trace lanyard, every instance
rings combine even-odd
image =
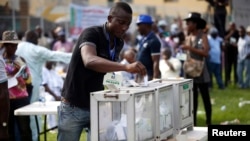
[[[152,30],[148,35],[142,38],[140,42],[140,49],[142,47],[144,42],[153,34]]]
[[[114,37],[114,41],[114,47],[115,48],[111,49],[110,38],[109,33],[107,37],[108,37],[108,42],[109,54],[112,61],[116,60],[115,59],[115,55],[116,41]]]

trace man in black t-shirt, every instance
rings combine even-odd
[[[63,88],[62,93],[62,101],[58,111],[59,120],[58,125],[58,141],[79,141],[81,133],[84,128],[89,128],[90,120],[90,93],[96,91],[103,90],[103,78],[106,72],[122,71],[127,71],[133,73],[138,73],[142,75],[146,75],[146,70],[144,66],[139,62],[135,62],[131,64],[121,64],[117,61],[119,58],[119,54],[123,46],[123,42],[122,37],[129,27],[132,20],[132,10],[130,6],[126,3],[122,2],[117,2],[110,10],[109,14],[107,18],[107,22],[101,26],[96,26],[90,27],[84,30],[80,36],[76,44],[71,60]]]
[[[232,21],[229,25],[229,29],[226,32],[224,40],[225,44],[224,51],[224,61],[225,69],[224,67],[225,73],[225,86],[226,86],[232,81],[231,76],[232,71],[234,73],[233,76],[234,84],[236,85],[238,81],[237,72],[237,65],[238,53],[237,44],[239,37],[239,31],[238,31],[235,23],[233,22]]]
[[[206,0],[210,5],[214,7],[214,24],[217,29],[218,29],[220,37],[224,37],[226,33],[225,32],[226,19],[227,13],[226,7],[229,5],[229,0]]]

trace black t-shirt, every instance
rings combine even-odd
[[[83,108],[87,110],[90,110],[90,93],[96,91],[102,90],[104,89],[103,84],[103,78],[105,74],[88,69],[84,66],[81,55],[81,51],[82,44],[86,43],[93,44],[96,46],[97,56],[110,60],[112,60],[112,59],[109,52],[110,51],[109,46],[108,33],[107,33],[104,25],[102,26],[96,26],[85,29],[80,36],[77,42],[74,50],[72,56],[71,60],[67,74],[64,84],[62,92],[62,96],[67,99],[70,103],[71,104],[80,108]],[[123,40],[119,38],[116,38],[115,55],[113,56],[115,56],[113,61],[117,61],[119,57],[119,53],[121,50],[123,46]]]
[[[144,41],[144,37],[140,42],[139,40],[139,50],[137,56],[137,60],[139,61],[146,67],[147,71],[147,75],[151,77],[153,77],[153,63],[154,63],[152,59],[152,54],[159,55],[160,55],[161,44],[159,40],[155,35],[152,31]]]
[[[237,55],[238,54],[238,50],[237,47],[233,46],[231,43],[233,40],[234,44],[237,44],[239,38],[239,34],[238,30],[235,30],[233,34],[229,37],[228,42],[226,45],[225,52],[226,52],[233,55]],[[227,35],[231,32],[229,31],[230,30],[226,31],[226,35]]]
[[[215,13],[222,13],[220,14],[225,13],[227,12],[226,8],[226,4],[225,6],[224,4],[229,1],[227,0],[217,0],[217,2],[214,7]],[[222,3],[222,5],[219,5],[219,3]]]

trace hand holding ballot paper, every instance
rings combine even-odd
[[[143,87],[148,86],[148,79],[147,75],[143,76],[142,76],[138,74],[136,78],[136,80],[128,80],[125,78],[120,74],[116,72],[117,73],[112,72],[114,73],[108,73],[105,75],[103,80],[103,84],[107,90],[108,89],[114,91],[118,90],[121,87]]]
[[[26,65],[22,65],[18,71],[13,77],[9,77],[8,80],[8,88],[11,88],[17,85],[18,84],[17,77],[21,76],[25,70],[26,69]]]

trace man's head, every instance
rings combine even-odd
[[[129,49],[124,52],[124,56],[123,57],[130,63],[132,63],[136,61],[136,53],[133,49]]]
[[[25,34],[25,41],[32,43],[36,45],[38,44],[38,36],[35,31],[31,30],[32,31],[27,31]]]
[[[218,31],[216,27],[210,27],[209,32],[210,35],[214,38],[216,38],[218,35]]]
[[[149,15],[142,14],[137,18],[137,22],[136,22],[138,29],[138,31],[141,35],[146,36],[152,29],[154,23],[151,16]]]
[[[107,25],[108,31],[110,34],[120,38],[123,36],[128,29],[131,23],[132,19],[132,10],[130,6],[127,3],[123,2],[118,2],[113,5],[115,6],[112,6],[109,12]]]
[[[168,60],[171,56],[171,54],[172,54],[170,49],[168,48],[164,48],[162,51],[162,57],[164,60]]]
[[[236,24],[234,22],[230,22],[229,25],[229,29],[231,30],[235,30],[236,28]]]
[[[168,23],[164,20],[160,20],[157,25],[158,25],[159,29],[160,28],[164,31],[165,31],[167,26],[168,26]]]
[[[42,33],[42,29],[38,24],[35,28],[36,34],[37,32],[39,39],[41,37]]]
[[[64,31],[62,30],[57,33],[58,40],[59,40],[63,43],[67,42],[66,41],[66,36]]]
[[[240,26],[239,29],[239,33],[240,37],[244,38],[246,34],[246,30],[244,26]]]
[[[56,62],[52,61],[47,61],[45,65],[48,70],[54,69],[52,68],[56,66]]]

